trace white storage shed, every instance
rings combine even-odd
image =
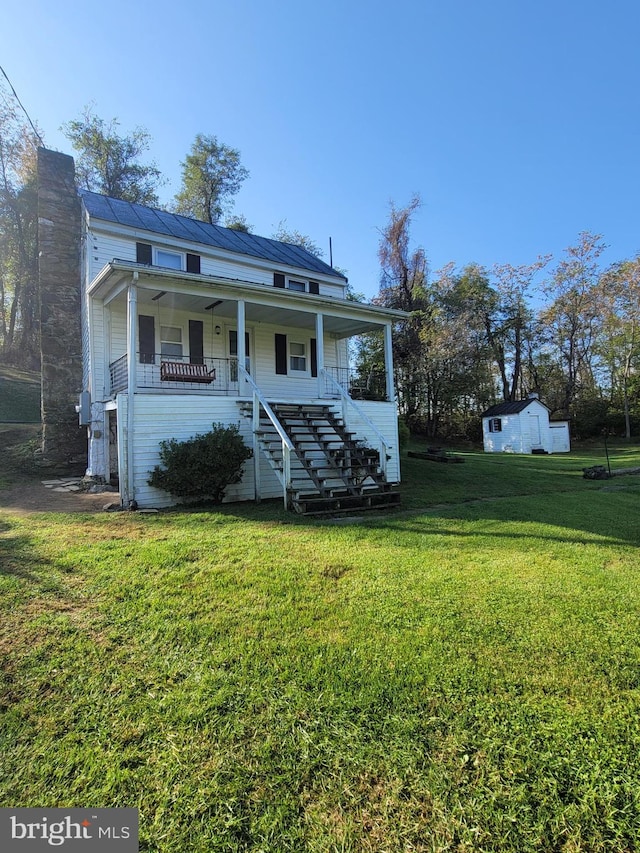
[[[536,453],[557,453],[570,451],[569,425],[567,421],[550,421],[548,408],[537,397],[532,395],[525,400],[501,403],[491,407],[482,415],[484,452],[505,452],[525,454]]]

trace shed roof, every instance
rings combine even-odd
[[[80,190],[80,196],[89,215],[93,218],[193,242],[268,261],[278,265],[292,266],[308,272],[334,276],[345,279],[345,276],[305,249],[299,246],[196,220],[188,217],[135,203],[113,198],[86,190]]]
[[[531,397],[518,401],[512,401],[500,403],[493,406],[486,410],[481,417],[493,417],[503,415],[517,414],[523,411],[532,403],[538,403],[547,409],[549,408],[536,397]]]

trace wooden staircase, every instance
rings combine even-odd
[[[329,405],[316,404],[270,403],[271,408],[294,448],[291,457],[291,485],[288,503],[293,510],[306,515],[344,513],[399,506],[401,493],[393,485],[387,482],[380,468],[378,451],[363,446],[346,427],[343,421]],[[284,483],[284,471],[282,441],[274,425],[261,408],[258,438],[260,447],[280,480]],[[251,404],[243,404],[243,415],[251,417]]]

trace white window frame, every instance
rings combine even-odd
[[[293,278],[287,277],[287,288],[295,292],[308,292],[308,281],[297,278]]]
[[[489,433],[495,433],[502,432],[502,418],[498,417],[494,417],[489,419]]]
[[[303,375],[307,376],[310,375],[310,345],[308,340],[303,341],[290,339],[287,335],[288,361],[288,373],[292,373],[297,376]],[[303,369],[293,366],[293,359],[304,359],[305,366]],[[292,346],[296,345],[303,347],[304,353],[303,355],[292,353]]]
[[[163,324],[159,324],[159,335],[160,353],[161,359],[170,360],[183,360],[188,357],[188,353],[185,352],[184,327],[179,325],[172,325],[165,323]],[[176,346],[177,342],[165,340],[163,338],[163,329],[175,329],[180,331],[180,342],[181,354],[179,355],[163,352],[163,344],[168,344]]]
[[[168,248],[152,246],[153,256],[153,265],[183,271],[186,269],[186,258],[185,253]],[[163,253],[168,256],[172,256],[178,259],[179,262],[179,266],[174,266],[168,265],[158,258],[161,253]]]

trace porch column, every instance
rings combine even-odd
[[[131,393],[135,392],[137,383],[136,368],[137,326],[137,288],[136,284],[138,276],[137,271],[128,287],[127,316],[127,355],[128,391]]]
[[[246,357],[245,334],[246,329],[245,320],[245,304],[244,300],[238,300],[237,305],[237,355],[238,363],[244,369],[246,369]],[[238,374],[239,383],[238,388],[238,393],[244,390],[246,383],[243,375],[239,369]]]
[[[316,316],[316,345],[317,367],[317,373],[318,397],[323,397],[324,381],[323,371],[324,367],[324,332],[323,315],[319,312]]]
[[[391,323],[387,323],[384,327],[384,354],[386,377],[386,390],[387,398],[390,402],[395,400],[394,374],[393,363],[392,336],[392,328]]]
[[[136,384],[137,299],[137,287],[138,273],[134,272],[132,280],[128,287],[127,316],[127,367],[128,375],[127,398],[127,459],[125,485],[125,494],[121,496],[122,502],[129,505],[135,500],[134,459],[134,403]]]

